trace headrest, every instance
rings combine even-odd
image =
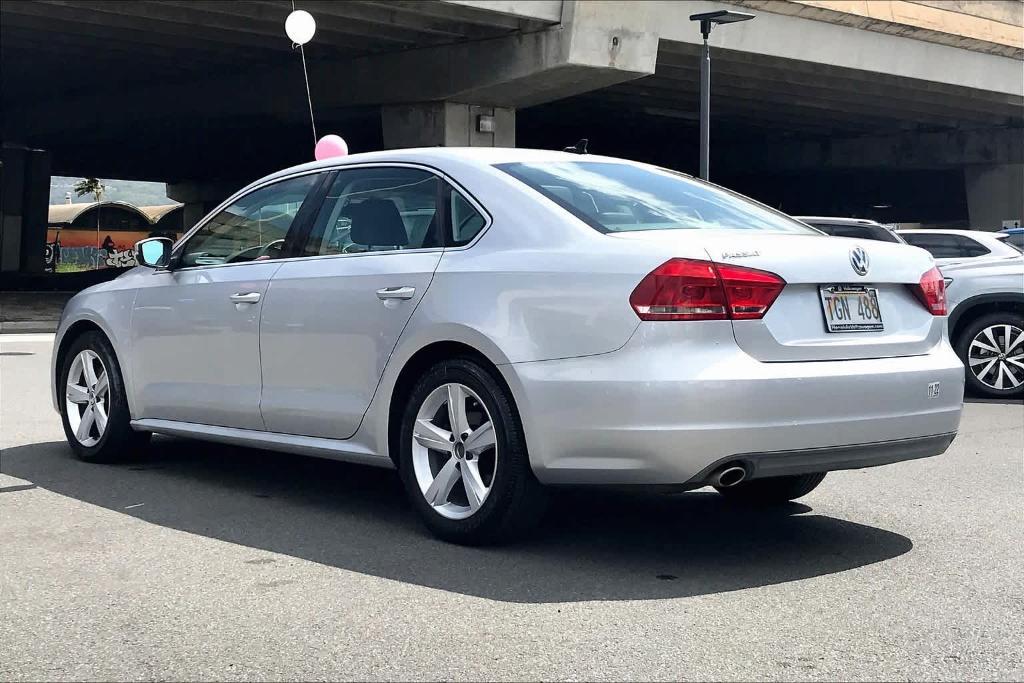
[[[349,205],[346,212],[351,220],[350,238],[354,243],[367,246],[407,246],[408,237],[403,220],[394,202],[388,199],[368,199],[356,204]]]

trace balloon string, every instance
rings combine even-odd
[[[312,129],[314,146],[317,144],[317,136],[309,83],[308,73],[306,63],[303,46],[299,45],[302,62],[307,98],[308,103]]]

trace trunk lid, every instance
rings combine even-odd
[[[922,275],[935,266],[929,253],[907,245],[827,236],[768,233],[743,230],[728,231],[692,230],[654,230],[616,233],[612,237],[649,243],[667,258],[688,254],[699,243],[712,261],[772,272],[786,280],[785,288],[761,320],[732,320],[735,339],[742,350],[761,361],[806,361],[877,358],[926,354],[941,339],[944,320],[933,316],[916,297],[911,288],[919,284]],[[839,285],[875,289],[883,327],[882,331],[829,332],[820,288]],[[853,251],[859,247],[867,257],[867,275],[859,275],[852,264]]]

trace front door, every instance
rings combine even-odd
[[[175,250],[170,270],[155,271],[137,292],[132,319],[132,375],[136,418],[169,420],[250,429],[264,429],[259,409],[261,386],[259,322],[270,279],[282,264],[277,259],[287,255],[306,213],[300,211],[313,187],[322,179],[320,174],[310,174],[264,186],[240,198],[204,224]]]

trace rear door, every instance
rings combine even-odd
[[[343,439],[354,435],[375,391],[386,364],[408,320],[428,288],[450,233],[448,188],[442,179],[429,170],[407,166],[375,166],[340,170],[317,217],[303,253],[306,258],[285,262],[272,278],[263,312],[261,334],[263,387],[262,412],[268,431]],[[477,221],[462,217],[463,230]]]

